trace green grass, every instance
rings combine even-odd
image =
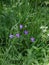
[[[48,7],[49,3],[47,5],[43,3],[45,2],[41,0],[38,1],[38,0],[35,1],[33,0],[13,0],[13,3],[12,0],[8,1],[2,1],[4,0],[0,1],[0,65],[49,65],[49,37],[47,37],[47,35],[49,32],[49,5]],[[16,35],[16,33],[20,33],[21,35],[21,37],[19,38],[15,37],[11,39],[9,37],[10,34]],[[44,26],[48,26],[48,28],[46,32],[46,33],[43,34],[42,30],[39,28],[43,25]],[[28,35],[26,35],[22,32],[24,32],[24,30],[28,30],[29,31]],[[23,25],[23,29],[21,31],[19,27],[20,23],[21,24]],[[35,38],[35,41],[33,42],[31,42],[30,38],[33,37]]]

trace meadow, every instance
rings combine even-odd
[[[0,0],[0,65],[49,65],[49,0]]]

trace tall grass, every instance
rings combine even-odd
[[[49,37],[46,36],[47,33],[49,33],[49,1],[47,0],[46,1],[44,0],[45,1],[41,0],[35,0],[37,1],[31,0],[9,0],[11,1],[7,0],[0,0],[0,65],[49,65]],[[42,26],[48,26],[48,31],[47,29],[46,33],[43,34],[42,30],[39,28]],[[35,38],[34,42],[33,43],[30,39],[31,37]],[[23,26],[23,28],[24,29],[20,30],[20,24],[24,25]],[[26,35],[24,34],[24,30],[27,30],[28,32],[28,34]],[[14,35],[14,38],[11,39],[9,36],[10,36],[10,34]],[[18,33],[20,34],[20,38],[17,38],[16,35]],[[42,36],[44,35],[45,37]]]

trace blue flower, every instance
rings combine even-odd
[[[10,35],[9,37],[12,38],[15,36],[11,34]]]
[[[36,39],[32,37],[30,38],[31,42],[34,42],[35,40]]]
[[[26,34],[27,36],[28,32],[27,29],[26,31],[25,29],[24,34]]]
[[[17,32],[16,37],[19,38],[20,36],[19,32],[18,34]]]
[[[20,29],[24,28],[23,27],[22,23],[21,25],[20,23]]]

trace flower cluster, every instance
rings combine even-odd
[[[47,30],[49,28],[47,27],[49,26],[41,26],[40,28],[44,34]]]
[[[49,35],[49,33],[48,26],[41,26],[40,29],[41,29],[43,34],[45,34],[46,33],[48,37]]]
[[[30,38],[31,42],[34,42],[36,40],[34,39],[36,38],[32,37]],[[27,35],[29,33],[28,30],[24,30],[24,34]],[[18,32],[15,36],[18,38],[20,38],[20,34]],[[21,23],[19,27],[21,31],[22,28],[23,30],[23,25]],[[14,38],[14,35],[10,34],[10,36],[9,36],[11,39]]]
[[[45,42],[47,42],[48,39],[49,41],[49,33],[48,26],[41,26],[40,29],[42,30],[41,35],[42,40]]]

